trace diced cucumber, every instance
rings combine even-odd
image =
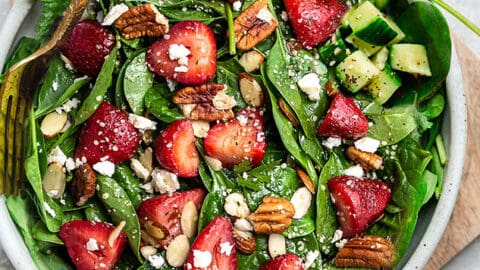
[[[384,69],[388,59],[389,53],[389,51],[387,47],[384,47],[378,51],[372,58],[372,62],[373,62],[375,66],[381,70],[385,70]]]
[[[382,46],[378,46],[370,44],[360,39],[352,34],[351,34],[345,38],[345,42],[346,41],[350,43],[356,48],[357,48],[366,54],[368,57],[374,54],[382,48]]]
[[[381,12],[369,1],[365,1],[356,8],[349,14],[348,23],[353,30],[353,34],[364,41],[373,45],[377,45],[381,46],[386,45],[394,39],[399,33],[395,29],[394,22],[386,19],[386,16]]]
[[[432,76],[429,64],[427,53],[425,46],[418,44],[414,44],[404,43],[402,44],[395,44],[391,46],[390,53],[390,64],[393,69],[417,75]]]
[[[380,71],[362,51],[357,50],[342,61],[336,68],[336,75],[342,85],[350,91],[354,93],[358,91],[368,84],[373,77],[377,75]]]
[[[395,38],[389,42],[389,44],[393,44],[398,43],[404,39],[405,38],[405,34],[404,33],[400,28],[393,20],[392,18],[387,16],[386,19],[390,26],[397,32],[397,36],[395,36]]]
[[[328,65],[331,66],[335,65],[345,59],[349,53],[349,51],[346,46],[344,42],[339,29],[338,28],[336,32],[319,50],[322,61]]]
[[[342,18],[341,23],[344,26],[349,26],[349,19],[351,14],[353,13],[354,9],[355,8],[351,8],[348,10],[347,11]]]
[[[395,73],[389,65],[386,65],[383,71],[374,77],[371,82],[367,87],[367,91],[371,93],[371,94],[378,103],[383,104],[389,100],[394,93],[401,85],[401,80],[399,76]]]

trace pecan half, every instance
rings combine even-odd
[[[134,6],[124,13],[116,20],[114,24],[117,29],[119,29],[123,37],[127,39],[132,39],[145,36],[152,37],[158,37],[169,31],[168,19],[158,11],[158,9],[153,4],[147,3],[138,6]]]
[[[372,268],[391,268],[396,257],[395,249],[391,241],[381,237],[368,235],[355,237],[347,242],[339,251],[336,255],[336,266],[339,267]]]
[[[96,180],[96,175],[92,167],[88,164],[84,164],[76,169],[70,186],[74,199],[76,205],[81,206],[85,204],[89,198],[95,194]]]
[[[349,146],[346,151],[346,154],[349,159],[358,164],[363,168],[367,170],[376,170],[380,169],[383,163],[383,158],[380,156],[374,153],[365,152],[360,150],[353,146]]]
[[[265,234],[277,233],[281,233],[285,231],[291,224],[295,211],[293,204],[289,201],[285,199],[267,196],[263,198],[263,201],[254,213],[249,216],[248,219],[252,224],[256,233]]]
[[[254,235],[250,232],[246,231],[242,231],[234,227],[233,232],[233,236],[235,243],[235,245],[239,251],[245,254],[252,254],[256,249],[256,239]]]
[[[217,109],[214,105],[214,101],[217,96],[225,92],[225,85],[212,83],[213,84],[207,84],[196,86],[190,86],[180,89],[173,98],[173,103],[184,106],[183,112],[190,120],[202,120],[210,122],[220,120],[227,120],[233,118],[234,114],[231,108],[227,109]]]
[[[268,8],[266,0],[258,0],[246,9],[235,19],[234,23],[235,41],[238,48],[242,50],[249,50],[269,36],[275,30],[278,25],[278,21],[274,17]]]

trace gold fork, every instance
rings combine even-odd
[[[50,55],[60,44],[65,35],[73,24],[79,20],[86,6],[88,0],[72,0],[70,4],[67,8],[57,28],[48,42],[34,53],[28,57],[20,61],[11,67],[5,77],[0,89],[0,179],[0,194],[14,194],[18,195],[24,189],[23,159],[24,155],[24,129],[23,124],[29,108],[31,104],[31,98],[40,79],[46,71],[46,65]]]

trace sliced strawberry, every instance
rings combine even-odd
[[[283,0],[291,23],[296,34],[298,40],[304,47],[311,48],[316,46],[320,43],[325,41],[334,33],[347,9],[347,6],[338,0]]]
[[[116,164],[121,163],[133,157],[137,151],[140,143],[141,135],[129,121],[127,112],[104,101],[87,121],[81,131],[78,141],[75,155],[75,159],[83,160],[92,165],[100,161],[110,161]]]
[[[141,225],[144,229],[146,222],[152,222],[154,226],[161,229],[165,236],[163,239],[157,239],[162,248],[166,247],[171,240],[176,236],[182,233],[180,222],[181,214],[186,203],[192,201],[196,206],[199,211],[206,193],[203,189],[199,188],[194,189],[182,192],[176,192],[169,194],[159,195],[144,201],[139,207],[137,213]]]
[[[169,79],[174,80],[180,83],[190,85],[197,85],[205,83],[213,77],[216,71],[216,43],[213,31],[208,26],[201,22],[197,21],[181,21],[174,25],[163,38],[153,43],[147,50],[146,60],[149,68],[154,72]]]
[[[363,179],[350,176],[340,176],[332,178],[328,181],[328,185],[332,198],[337,210],[337,218],[341,226],[343,232],[343,236],[347,238],[354,236],[364,231],[370,225],[380,218],[383,214],[385,208],[391,197],[391,191],[389,187],[386,183],[379,180]]]
[[[159,136],[155,139],[155,145],[154,149],[156,158],[160,165],[181,177],[194,177],[198,175],[199,155],[196,149],[195,144],[194,131],[191,121],[187,119],[182,119],[174,122],[160,132]]]
[[[359,108],[352,99],[341,94],[336,94],[324,119],[317,130],[317,134],[321,136],[338,137],[345,139],[356,139],[364,136],[368,131],[368,122],[366,118]]]
[[[102,222],[97,222],[81,220],[75,220],[63,224],[60,229],[59,236],[63,241],[73,264],[79,269],[87,270],[92,269],[113,269],[116,263],[119,259],[125,247],[127,240],[127,235],[122,231],[114,241],[112,246],[109,245],[108,240],[110,235],[115,227],[110,224]]]
[[[60,49],[63,54],[71,61],[74,68],[80,72],[92,77],[96,77],[98,74],[104,62],[105,57],[111,52],[115,45],[116,40],[114,35],[110,29],[101,25],[101,24],[94,20],[85,20],[76,24],[67,36]]]
[[[304,269],[302,261],[297,255],[293,254],[286,254],[275,257],[274,259],[273,259],[269,261],[260,268],[260,270],[302,270]]]
[[[213,219],[199,234],[193,243],[185,261],[184,268],[186,270],[237,270],[237,258],[235,245],[233,237],[233,231],[232,226],[227,218],[219,216]]]
[[[204,140],[206,154],[219,159],[224,167],[231,168],[246,160],[250,162],[251,166],[255,166],[259,165],[263,158],[266,150],[266,146],[263,128],[264,124],[261,110],[254,109],[243,109],[237,112],[235,118],[225,122],[218,123],[209,130],[207,135]]]

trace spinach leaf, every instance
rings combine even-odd
[[[299,144],[302,149],[315,163],[317,167],[318,168],[324,167],[323,166],[325,162],[324,159],[325,155],[326,155],[320,142],[318,137],[313,138],[309,138],[304,135],[303,132],[299,131],[298,133],[299,135],[299,139],[298,137]],[[315,186],[318,183],[314,182]]]
[[[35,115],[39,116],[44,114],[55,108],[54,106],[58,103],[58,101],[66,91],[74,82],[75,78],[75,74],[71,71],[66,68],[64,63],[59,57],[55,57],[50,61],[48,69],[43,81],[43,83],[39,91],[38,96],[37,106]]]
[[[62,245],[64,244],[62,240],[58,237],[57,233],[53,233],[48,230],[45,225],[41,220],[38,220],[32,229],[33,236],[36,240],[41,241],[48,242],[53,244]]]
[[[380,178],[390,182],[392,193],[392,197],[389,206],[394,209],[398,209],[401,211],[386,212],[384,217],[366,232],[371,234],[389,238],[395,246],[398,253],[398,258],[402,258],[410,242],[417,220],[419,211],[423,204],[427,193],[427,187],[423,177],[424,172],[431,159],[431,154],[427,151],[421,149],[418,143],[410,137],[408,137],[399,143],[397,149],[382,148],[381,152],[384,159],[384,169],[376,172]]]
[[[38,40],[28,37],[22,37],[18,42],[18,44],[9,60],[6,63],[3,70],[3,74],[0,75],[0,84],[2,83],[5,76],[8,71],[8,69],[16,63],[25,58],[36,51],[40,46],[40,44]]]
[[[328,180],[335,176],[338,176],[343,174],[344,167],[340,159],[336,153],[332,153],[328,161],[327,161],[322,169],[319,179],[316,195],[316,236],[319,242],[320,250],[325,254],[330,255],[334,255],[336,250],[335,247],[331,241],[338,226],[336,215],[335,208],[330,199],[330,194],[327,185]]]
[[[105,208],[97,198],[94,198],[89,200],[89,202],[88,207],[84,208],[84,213],[87,220],[99,222],[111,222],[106,209]]]
[[[431,198],[435,193],[435,190],[437,186],[438,178],[435,174],[428,170],[425,170],[423,176],[423,178],[426,184],[426,194],[424,199],[423,204],[426,204]]]
[[[144,104],[144,98],[147,91],[152,87],[153,83],[153,74],[148,68],[145,61],[145,52],[142,52],[135,57],[126,68],[123,80],[124,95],[134,114],[141,115],[143,114]]]
[[[416,101],[420,103],[431,97],[441,88],[450,68],[451,50],[451,43],[449,27],[441,12],[429,1],[408,1],[410,3],[403,9],[397,9],[402,11],[395,20],[406,36],[402,42],[424,44],[426,48],[429,62],[432,73],[432,77],[426,77],[414,78],[411,76],[402,76],[402,86],[401,90],[408,95],[415,95],[419,98]],[[400,6],[407,1],[398,1]]]
[[[315,231],[315,207],[313,203],[312,203],[306,215],[300,219],[293,219],[291,224],[283,234],[285,236],[290,239],[301,237],[303,237],[312,233]]]
[[[119,185],[121,186],[128,196],[133,205],[136,210],[147,196],[145,192],[141,187],[141,183],[136,177],[131,170],[126,164],[115,165],[115,171],[112,178],[116,180]]]
[[[169,91],[169,90],[166,84],[156,84],[148,90],[145,96],[145,105],[148,110],[157,118],[162,121],[166,123],[170,123],[176,120],[185,118],[177,106],[171,100],[173,93]]]
[[[56,20],[62,16],[70,1],[45,0],[41,0],[42,4],[43,3],[41,12],[41,16],[38,23],[36,30],[38,38],[43,42],[49,37],[51,29],[54,24]]]
[[[267,262],[271,259],[268,253],[268,241],[267,236],[263,235],[256,235],[256,249],[254,253],[247,255],[237,252],[238,269],[258,269]]]
[[[441,115],[445,107],[445,99],[442,93],[437,93],[429,100],[422,106],[421,111],[426,118],[429,119],[433,119]]]
[[[140,253],[140,243],[141,239],[140,234],[140,224],[132,203],[127,194],[122,188],[114,179],[100,175],[97,178],[97,194],[99,198],[105,206],[115,224],[125,221],[126,223],[124,230],[128,238],[130,246],[139,261],[143,261],[143,258]]]
[[[117,45],[110,53],[106,58],[104,63],[98,76],[94,86],[90,93],[87,97],[83,102],[74,120],[74,125],[77,126],[87,120],[95,111],[102,102],[107,91],[110,87],[112,83],[112,77],[117,57],[118,49],[119,49]]]
[[[322,269],[322,260],[321,256],[319,252],[319,244],[316,238],[314,232],[305,236],[299,238],[291,239],[286,239],[286,247],[287,253],[292,253],[297,255],[305,262],[308,254],[319,254],[316,258],[312,263],[309,269],[315,269],[317,270]]]
[[[164,14],[173,22],[177,22],[187,20],[195,20],[200,21],[208,25],[215,21],[224,18],[216,14],[211,10],[207,9],[201,10],[197,7],[191,6],[193,7],[185,7],[181,9],[175,7],[173,8],[166,8],[168,7],[159,8],[159,11]]]
[[[228,86],[226,93],[234,97],[238,107],[242,108],[247,106],[242,97],[238,85],[238,78],[240,73],[245,71],[235,58],[233,58],[226,61],[220,62],[217,63],[217,67],[216,78],[217,82],[224,84]]]

